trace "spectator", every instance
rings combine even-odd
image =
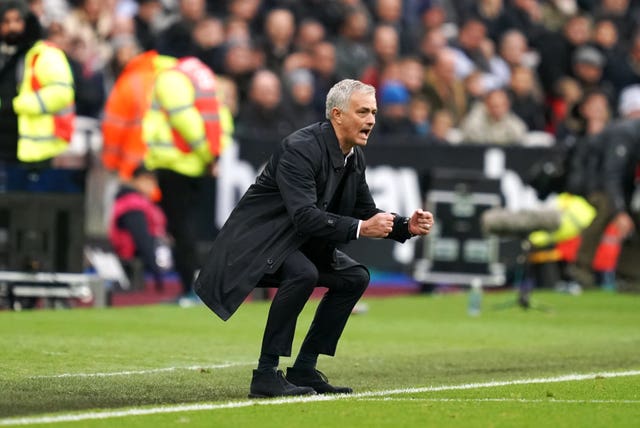
[[[399,49],[399,41],[398,34],[394,27],[386,24],[380,24],[375,27],[373,34],[373,52],[375,56],[375,61],[369,64],[363,72],[361,78],[363,82],[371,85],[378,90],[381,83],[380,75],[383,69],[388,65],[398,59]]]
[[[452,138],[452,134],[454,122],[452,114],[447,110],[442,109],[434,112],[431,121],[431,129],[430,135],[435,144],[442,144],[457,143]]]
[[[413,33],[413,28],[404,21],[402,11],[404,2],[401,0],[373,0],[373,6],[374,18],[377,26],[382,25],[387,25],[391,27],[395,30],[397,41],[397,52],[404,55],[414,53],[414,42],[416,37]]]
[[[282,73],[282,68],[285,58],[294,51],[294,36],[296,29],[294,17],[293,13],[287,9],[281,8],[276,8],[267,12],[264,25],[264,38],[261,42],[260,48],[265,55],[265,66],[280,76]]]
[[[393,135],[414,135],[414,126],[409,119],[409,111],[410,94],[400,81],[387,81],[381,85],[380,94],[380,108],[378,116],[378,131],[380,135],[388,136]]]
[[[544,105],[539,90],[536,86],[534,72],[528,67],[520,66],[513,69],[511,73],[511,79],[508,91],[510,98],[511,108],[514,113],[524,121],[530,131],[544,131],[545,127],[545,114]]]
[[[329,90],[338,80],[336,72],[336,50],[334,45],[327,41],[316,44],[313,48],[312,59],[312,70],[314,77],[314,83],[315,91],[313,104],[317,114],[324,118],[326,95]]]
[[[221,73],[224,69],[225,37],[223,24],[221,20],[215,17],[207,16],[200,20],[195,26],[192,36],[195,47],[195,55],[204,63],[216,73]]]
[[[341,25],[340,30],[335,42],[336,49],[336,73],[339,79],[348,78],[357,78],[361,76],[365,67],[373,61],[374,57],[372,50],[367,42],[370,24],[370,18],[366,11],[363,7],[350,8],[347,12]]]
[[[437,54],[434,65],[430,67],[426,70],[425,85],[423,90],[426,97],[434,110],[446,109],[449,110],[454,120],[454,124],[457,124],[465,114],[467,109],[467,102],[465,90],[463,82],[456,77],[455,70],[455,53],[450,49],[443,49]]]
[[[483,102],[477,102],[462,123],[461,128],[463,135],[463,140],[468,143],[501,144],[499,145],[516,144],[520,144],[527,131],[526,124],[517,116],[511,111],[510,102],[506,91],[500,89],[488,92],[485,96]]]
[[[326,29],[320,21],[314,19],[306,18],[301,21],[297,28],[294,44],[297,51],[311,54],[314,46],[318,43],[326,39]]]
[[[156,48],[161,54],[175,57],[179,57],[191,55],[196,55],[198,50],[193,39],[193,32],[197,23],[206,16],[206,4],[205,0],[178,0],[178,13],[173,22],[165,29],[159,33]]]
[[[142,51],[150,50],[155,48],[156,28],[156,21],[162,12],[162,4],[160,0],[137,0],[138,5],[138,9],[134,17],[135,36]]]
[[[301,128],[319,120],[320,118],[313,106],[313,97],[315,90],[313,76],[310,70],[301,68],[288,72],[285,79],[288,95],[291,101],[292,110],[296,113],[292,115],[294,128]]]
[[[425,67],[433,65],[439,52],[444,48],[448,46],[448,43],[444,33],[440,27],[427,29],[420,39],[419,50],[419,55]]]
[[[110,60],[113,54],[113,50],[109,42],[114,26],[114,18],[113,11],[104,3],[99,0],[81,0],[77,6],[73,8],[64,21],[64,25],[69,35],[70,40],[78,40],[78,44],[82,46],[86,51],[86,57],[82,64],[83,68],[92,72],[99,70],[103,70]]]
[[[154,173],[141,166],[135,169],[130,180],[121,184],[116,194],[109,222],[109,239],[114,250],[121,261],[130,279],[133,277],[134,259],[141,259],[144,269],[152,274],[157,290],[163,290],[163,273],[170,269],[172,265],[168,244],[169,240],[166,229],[166,218],[162,210],[153,203],[153,197],[158,185]]]
[[[607,94],[611,103],[615,102],[615,91],[613,86],[610,82],[603,79],[603,71],[606,59],[602,53],[597,49],[591,46],[582,46],[575,51],[572,60],[572,66],[573,74],[582,87],[583,91],[589,91],[600,90]]]
[[[431,131],[431,124],[429,120],[431,112],[431,107],[426,98],[418,94],[411,96],[408,114],[409,119],[413,126],[413,134],[422,137],[427,137]]]
[[[277,75],[269,70],[263,69],[256,72],[251,81],[248,101],[241,105],[236,124],[236,136],[241,144],[259,144],[259,151],[264,154],[264,161],[279,141],[294,130],[294,114],[283,98],[282,85]]]
[[[472,5],[472,15],[483,22],[487,30],[487,36],[496,43],[498,43],[502,35],[510,26],[508,17],[503,0],[479,0]]]
[[[537,72],[545,92],[551,93],[558,80],[566,76],[571,76],[572,59],[574,52],[577,48],[586,44],[591,40],[591,20],[586,15],[575,15],[568,20],[564,25],[562,33],[546,33],[536,39],[527,38],[530,43],[536,48],[540,55],[540,59]]]

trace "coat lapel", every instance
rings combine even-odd
[[[327,151],[331,167],[327,173],[327,179],[325,188],[321,200],[318,201],[319,208],[326,210],[334,195],[341,178],[345,171],[344,162],[344,156],[340,148],[337,138],[333,129],[329,122],[323,122],[321,125],[321,131],[320,138]]]

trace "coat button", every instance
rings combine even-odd
[[[323,202],[322,206],[324,207],[322,208],[326,208],[328,205],[328,203],[327,202]]]
[[[270,259],[267,259],[267,263],[268,265],[272,265],[274,264],[274,260],[272,258],[268,258]]]

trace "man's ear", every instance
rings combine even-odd
[[[342,111],[336,107],[334,107],[331,112],[331,116],[334,118],[332,119],[338,123],[341,123],[342,115]]]

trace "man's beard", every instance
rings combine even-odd
[[[15,32],[8,32],[3,38],[2,36],[2,41],[6,44],[11,46],[15,46],[19,44],[24,38],[24,34],[23,33]]]

